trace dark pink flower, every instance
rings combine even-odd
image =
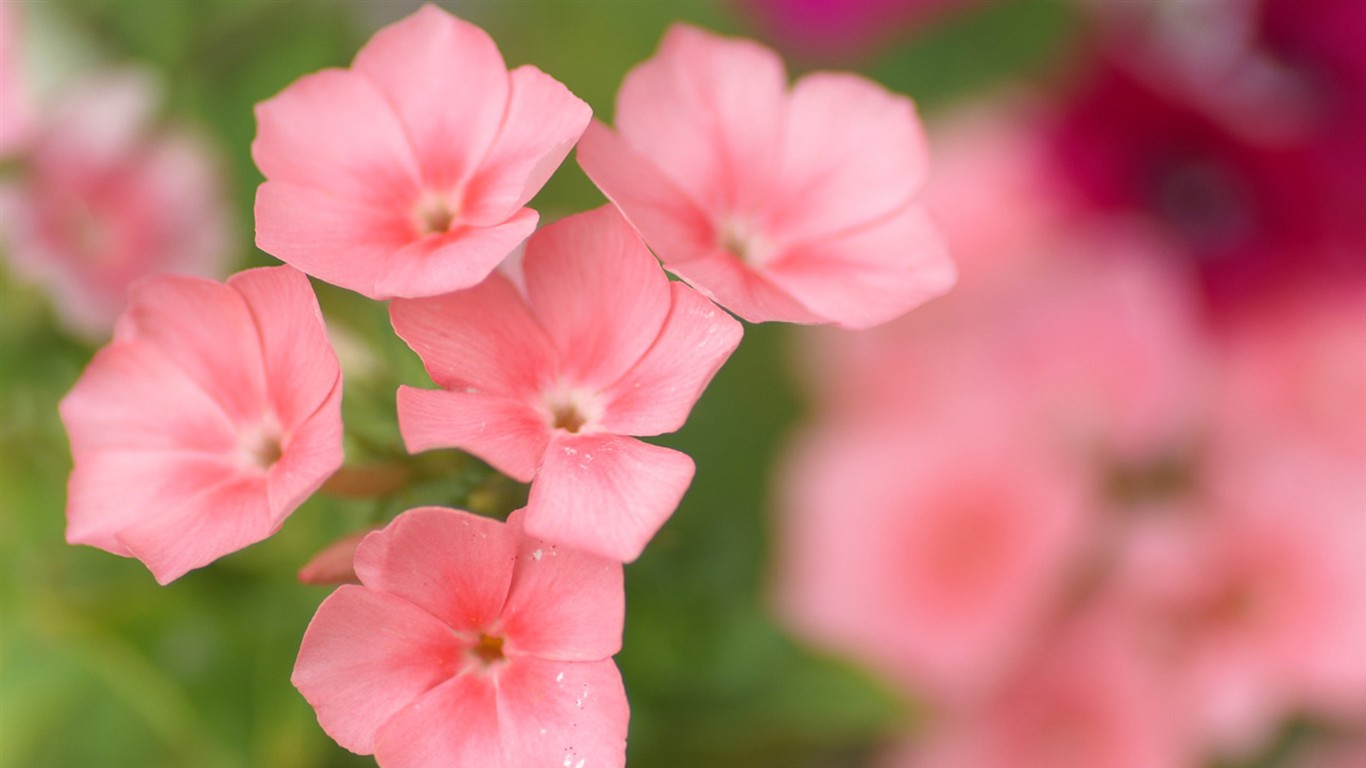
[[[149,123],[159,97],[155,83],[143,72],[124,72],[95,76],[78,84],[51,113],[35,117],[34,131],[15,158],[14,176],[0,183],[0,237],[17,272],[47,287],[59,317],[74,331],[94,338],[106,337],[127,300],[128,288],[139,279],[164,272],[217,277],[223,270],[232,242],[228,227],[229,215],[213,153],[192,135],[174,130],[154,130]]]
[[[610,768],[623,766],[629,709],[619,673],[611,658],[619,649],[625,608],[621,565],[537,540],[523,533],[522,512],[514,512],[506,524],[453,509],[421,508],[405,512],[386,528],[367,537],[357,551],[355,565],[361,584],[340,587],[319,608],[304,637],[291,681],[314,707],[323,729],[347,750],[374,755],[381,768],[438,768],[444,766]]]
[[[531,535],[623,561],[633,560],[676,507],[691,480],[695,466],[687,455],[629,437],[659,435],[680,429],[701,392],[741,339],[741,325],[687,286],[669,280],[629,226],[610,205],[544,227],[531,238],[512,280],[497,272],[477,287],[436,298],[394,301],[390,311],[395,330],[421,356],[430,375],[443,390],[399,389],[399,424],[410,452],[452,446],[471,452],[518,481],[532,482],[525,523]]]
[[[257,108],[258,130],[252,154],[267,180],[257,191],[257,245],[313,276],[375,298],[430,296],[474,286],[534,230],[538,215],[525,205],[560,164],[588,122],[592,110],[557,81],[530,65],[508,72],[496,45],[482,30],[431,5],[376,33],[358,54],[351,69],[330,69],[306,76]]]
[[[163,276],[136,285],[110,344],[98,353],[59,408],[70,439],[75,465],[69,482],[67,540],[142,560],[162,585],[229,553],[266,538],[342,463],[341,376],[307,277],[289,267],[253,269],[231,277],[226,285],[198,278]]]
[[[691,27],[677,24],[668,31],[657,55],[629,73],[617,97],[616,132],[594,122],[585,133],[577,158],[588,175],[623,212],[669,270],[738,315],[753,322],[776,320],[864,327],[880,324],[949,289],[955,270],[917,198],[926,174],[927,150],[912,102],[854,74],[815,73],[788,87],[783,63],[775,53],[751,41],[725,39]]]

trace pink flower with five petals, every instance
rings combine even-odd
[[[610,205],[544,227],[529,240],[518,277],[525,293],[499,272],[475,288],[435,298],[394,301],[390,312],[395,331],[418,353],[440,390],[399,389],[398,412],[401,431],[410,452],[452,446],[471,452],[516,480],[532,483],[526,514],[526,527],[532,535],[621,561],[632,561],[676,507],[691,481],[695,466],[687,455],[629,437],[665,434],[681,427],[697,398],[740,341],[741,325],[689,287],[669,280],[629,226]]]
[[[341,373],[307,277],[290,267],[252,269],[230,278],[226,285],[198,278],[165,275],[135,285],[112,342],[98,353],[60,407],[76,462],[69,481],[67,540],[142,560],[162,584],[268,536],[342,464]]]
[[[376,33],[358,54],[351,69],[327,69],[302,78],[257,108],[258,134],[251,151],[267,181],[258,189],[256,205],[257,246],[315,277],[375,298],[432,296],[474,286],[533,231],[539,215],[525,206],[563,160],[591,117],[591,109],[554,79],[530,65],[509,72],[494,42],[480,29],[431,5]]]
[[[579,143],[578,161],[593,181],[620,208],[669,270],[746,320],[827,323],[858,329],[882,323],[949,289],[956,272],[918,199],[929,161],[924,136],[911,101],[852,73],[808,74],[788,90],[783,63],[775,53],[751,41],[726,39],[678,24],[668,32],[657,55],[629,73],[617,97],[616,132],[594,122]]]
[[[304,637],[291,681],[314,707],[323,729],[347,750],[374,755],[381,768],[434,768],[438,766],[611,768],[624,765],[629,706],[612,656],[620,649],[624,612],[623,574],[619,564],[536,540],[523,532],[521,511],[514,512],[506,524],[457,510],[431,507],[409,510],[383,530],[370,534],[358,548],[355,565],[361,584],[340,587],[320,607]]]

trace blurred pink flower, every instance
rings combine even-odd
[[[1366,481],[1359,466],[1290,440],[1257,453],[1211,456],[1201,476],[1204,491],[1181,516],[1161,516],[1142,521],[1129,536],[1111,589],[1135,612],[1148,650],[1166,666],[1168,683],[1193,731],[1214,749],[1227,755],[1247,757],[1266,745],[1283,717],[1306,710],[1331,717],[1346,716],[1360,721],[1366,701],[1366,565],[1360,553],[1366,544]]]
[[[22,77],[20,38],[22,23],[20,16],[21,4],[13,2],[0,3],[0,158],[5,158],[13,154],[23,146],[31,136],[33,119],[30,95]]]
[[[79,83],[51,113],[35,117],[32,135],[15,157],[17,171],[0,184],[0,232],[15,270],[50,291],[58,315],[73,331],[94,338],[105,336],[124,307],[129,287],[140,278],[164,272],[214,277],[222,272],[231,248],[230,218],[216,165],[208,148],[189,134],[152,128],[149,123],[160,94],[145,73],[122,72],[92,77]]]
[[[433,296],[476,285],[535,228],[538,214],[525,206],[563,160],[591,117],[591,109],[558,82],[529,64],[508,72],[495,44],[482,30],[429,4],[414,14],[377,32],[357,55],[351,70],[330,69],[306,76],[257,107],[258,134],[251,151],[266,180],[257,191],[257,246],[314,276],[373,298]]]
[[[903,419],[854,429],[843,423],[808,436],[785,467],[776,602],[798,634],[867,662],[907,688],[930,696],[936,704],[961,704],[989,690],[1044,627],[1075,564],[1090,520],[1085,474],[1058,462],[1030,442],[1031,436],[994,412],[987,416],[971,397],[929,419]]]
[[[75,463],[69,482],[67,540],[142,560],[162,584],[268,536],[342,463],[341,384],[339,368],[307,278],[290,267],[253,269],[231,277],[226,285],[197,278],[164,275],[135,285],[112,342],[98,353],[60,406]]]
[[[883,765],[892,768],[1178,768],[1200,765],[1168,699],[1144,658],[1134,652],[1122,624],[1103,615],[1073,620],[985,706],[946,715],[931,724],[926,735],[891,755]]]
[[[616,209],[605,206],[549,225],[532,236],[512,280],[497,272],[478,287],[436,298],[395,301],[390,309],[394,328],[420,356],[440,390],[399,389],[399,424],[410,452],[451,446],[470,451],[514,479],[532,483],[526,516],[530,534],[621,561],[632,561],[673,511],[692,480],[694,465],[687,455],[631,438],[677,431],[709,381],[739,343],[742,326],[690,288],[670,281]]]
[[[682,24],[667,33],[656,56],[630,71],[617,97],[617,133],[596,122],[588,127],[577,153],[585,172],[623,212],[670,270],[746,320],[827,323],[856,328],[878,325],[949,289],[955,270],[917,198],[928,166],[925,142],[912,102],[854,74],[809,74],[789,89],[783,64],[775,53],[751,41],[727,39]]]
[[[360,754],[374,754],[381,768],[569,766],[623,766],[629,708],[613,656],[620,648],[625,603],[620,565],[533,539],[523,532],[521,511],[513,513],[506,524],[453,509],[421,508],[405,512],[386,528],[367,537],[356,553],[356,567],[362,586],[342,586],[320,606],[304,637],[291,681],[315,708],[322,728],[343,747]]]

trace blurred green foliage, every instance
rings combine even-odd
[[[298,510],[275,537],[161,588],[138,562],[63,543],[64,484],[71,463],[55,408],[94,350],[59,334],[43,296],[4,275],[0,285],[0,768],[135,765],[145,768],[315,768],[374,764],[332,745],[288,681],[298,642],[325,589],[296,584],[294,572],[330,540],[416,504],[470,504],[471,494],[505,508],[521,491],[450,451],[424,459],[430,478],[381,503],[317,496]],[[755,326],[680,433],[662,441],[695,457],[698,477],[679,511],[627,574],[628,612],[624,649],[618,658],[633,708],[629,755],[636,766],[848,766],[861,764],[887,734],[913,716],[912,707],[854,666],[804,648],[785,635],[766,607],[770,471],[802,409],[788,356],[791,329]],[[168,90],[166,116],[193,123],[218,144],[227,167],[242,246],[239,267],[274,262],[250,247],[252,199],[260,177],[250,160],[254,106],[306,72],[347,63],[374,28],[417,7],[405,2],[230,0],[49,0],[23,8],[33,24],[66,30],[84,58],[105,66],[138,61],[161,72]],[[564,82],[606,118],[623,74],[652,53],[665,27],[676,18],[727,33],[751,34],[728,3],[522,0],[446,4],[449,9],[489,29],[510,64],[533,63]],[[994,3],[948,19],[860,63],[867,73],[931,107],[1019,77],[1051,76],[1069,49],[1075,19],[1061,1]],[[342,291],[317,285],[328,320],[371,351],[347,368],[348,459],[367,463],[401,455],[392,398],[397,383],[426,384],[419,362],[391,333],[383,307]],[[604,202],[571,159],[534,202],[547,221]]]

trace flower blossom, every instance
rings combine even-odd
[[[458,510],[431,507],[409,510],[384,529],[368,535],[357,551],[355,565],[361,584],[342,586],[323,602],[305,634],[291,681],[314,707],[322,728],[343,747],[360,754],[374,754],[381,768],[434,768],[438,766],[610,768],[623,765],[629,708],[619,674],[611,656],[619,651],[625,610],[621,565],[536,540],[523,532],[522,512],[514,512],[506,524]]]
[[[315,277],[374,298],[432,296],[476,285],[534,230],[539,215],[525,206],[562,161],[589,121],[591,109],[559,83],[531,65],[508,71],[497,47],[484,31],[429,4],[412,15],[377,32],[357,55],[350,69],[328,69],[303,77],[257,108],[258,132],[251,153],[267,180],[258,190],[256,204],[257,246]]]
[[[318,306],[307,279],[290,267],[253,269],[231,277],[226,285],[198,278],[165,275],[136,285],[110,344],[100,351],[59,406],[76,462],[69,481],[67,541],[141,559],[163,585],[226,554],[268,537],[342,463],[341,384],[339,367],[327,339]]]
[[[453,446],[475,454],[515,480],[532,483],[525,521],[531,535],[622,561],[633,560],[677,506],[695,471],[689,456],[630,437],[664,434],[680,428],[703,389],[740,341],[742,326],[692,289],[669,280],[628,224],[609,205],[544,227],[529,240],[515,281],[497,272],[477,287],[440,297],[394,301],[390,313],[395,330],[419,355],[441,391],[402,387],[398,394],[399,425],[410,452]]]
[[[25,140],[16,147],[14,176],[0,183],[0,238],[16,271],[51,292],[58,317],[72,330],[86,337],[105,338],[125,305],[129,287],[141,278],[166,272],[216,278],[222,271],[232,243],[219,171],[208,148],[192,135],[178,130],[154,130],[149,123],[160,95],[154,82],[144,73],[127,71],[91,77],[75,86],[54,109],[34,115]]]
[[[853,74],[817,73],[803,77],[789,91],[781,58],[751,41],[725,39],[679,24],[667,33],[658,54],[629,73],[617,97],[616,132],[594,122],[579,144],[578,160],[589,176],[637,229],[669,270],[735,313],[752,322],[776,320],[860,328],[880,324],[949,289],[955,270],[917,198],[926,175],[928,150],[911,101]]]

